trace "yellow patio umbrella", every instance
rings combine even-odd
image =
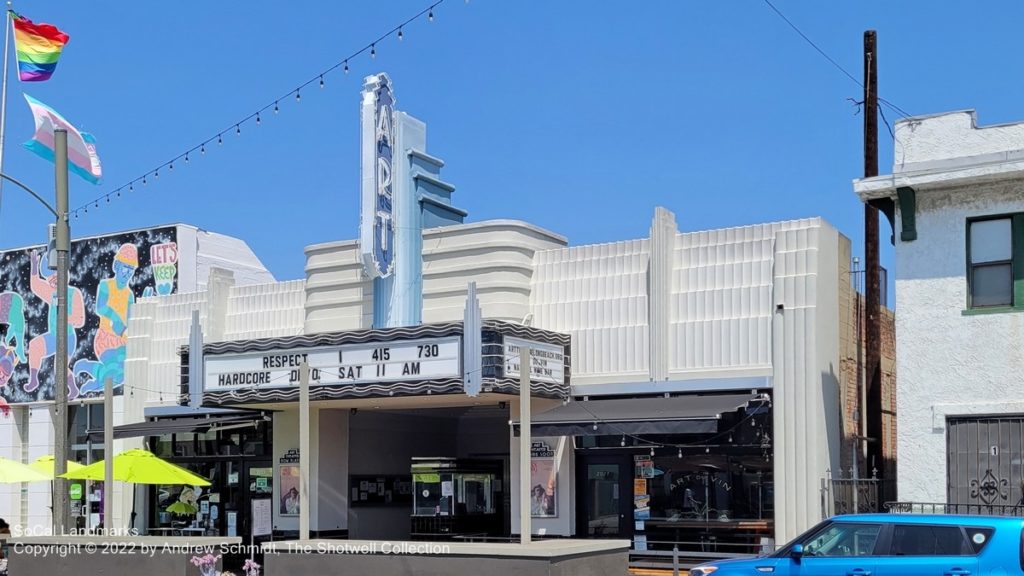
[[[0,483],[13,483],[28,482],[47,481],[51,478],[42,473],[35,470],[29,466],[16,461],[5,458],[0,458]]]
[[[171,485],[211,486],[208,480],[181,467],[166,461],[148,451],[140,449],[131,449],[114,456],[113,467],[113,479],[129,483],[142,484]],[[103,481],[105,474],[105,462],[101,460],[77,470],[65,473],[60,477],[72,479]]]
[[[180,501],[176,501],[165,509],[169,512],[181,515],[189,515],[194,514],[198,511],[196,507],[186,502]]]
[[[29,467],[36,471],[46,475],[49,479],[53,479],[54,475],[55,461],[55,457],[52,455],[45,455],[36,459]],[[76,462],[67,461],[66,466],[68,472],[78,470],[85,466]]]

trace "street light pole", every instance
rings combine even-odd
[[[53,518],[54,535],[65,535],[70,524],[70,506],[67,480],[59,476],[67,472],[66,465],[69,453],[68,392],[68,265],[70,246],[70,233],[68,217],[68,164],[67,133],[66,129],[55,129],[55,159],[56,231],[55,246],[57,254],[57,304],[56,351],[53,361],[55,382],[54,407],[55,452],[54,457]],[[105,517],[104,522],[109,526],[110,519]],[[110,459],[111,455],[105,453],[104,458]]]

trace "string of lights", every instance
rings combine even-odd
[[[71,210],[71,214],[76,218],[89,212],[89,208],[100,209],[100,202],[109,203],[113,199],[119,198],[124,194],[134,192],[137,186],[146,186],[151,182],[159,179],[161,169],[166,173],[173,173],[175,166],[188,166],[197,156],[204,157],[210,148],[224,146],[225,136],[234,132],[236,136],[241,136],[243,127],[254,124],[257,128],[262,125],[263,117],[269,114],[277,115],[281,112],[282,105],[293,99],[296,104],[301,103],[302,91],[315,83],[321,89],[325,88],[327,76],[340,70],[346,75],[350,72],[350,62],[367,53],[372,60],[377,54],[377,45],[394,35],[400,43],[405,37],[404,28],[425,16],[429,22],[435,21],[435,10],[447,0],[435,0],[430,5],[369,42],[365,45],[329,67],[323,70],[254,111],[231,123],[213,135],[123,184]]]

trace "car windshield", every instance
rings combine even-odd
[[[773,557],[786,557],[790,555],[795,544],[803,544],[805,556],[857,556],[871,554],[880,531],[880,525],[825,521],[802,534],[772,554]]]
[[[773,557],[787,557],[791,554],[793,546],[807,541],[808,538],[813,534],[817,533],[825,527],[830,525],[832,521],[825,521],[818,524],[806,531],[778,549],[773,553],[768,556]]]

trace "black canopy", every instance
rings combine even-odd
[[[535,436],[589,436],[623,434],[672,434],[676,433],[693,434],[717,432],[717,422],[721,416],[745,407],[760,396],[745,393],[741,394],[701,395],[620,399],[605,399],[571,402],[531,416],[531,433]],[[518,415],[513,414],[514,434],[519,435]]]

